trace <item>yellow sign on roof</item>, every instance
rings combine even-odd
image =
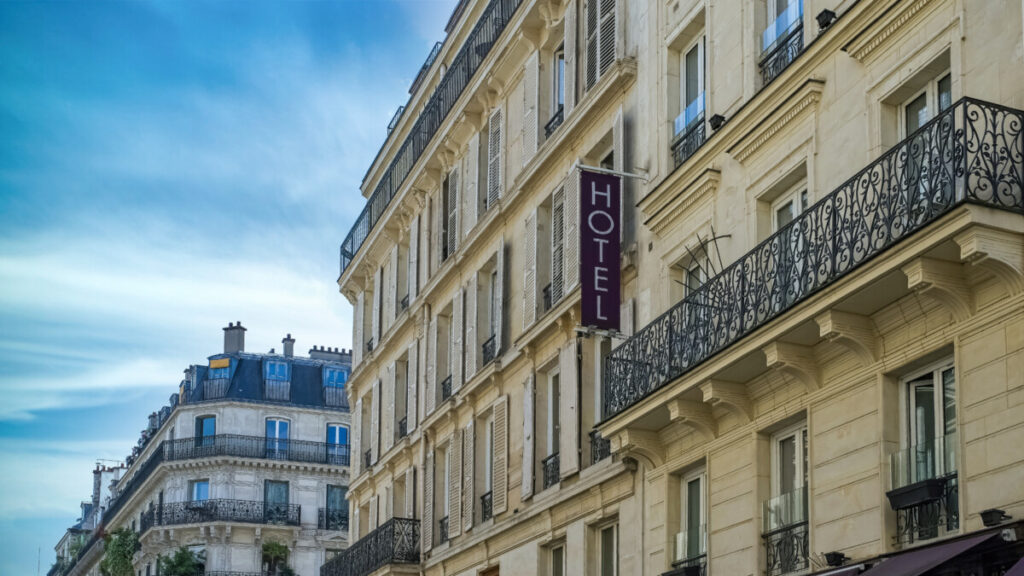
[[[225,368],[230,366],[230,358],[222,358],[218,359],[210,360],[209,368]]]

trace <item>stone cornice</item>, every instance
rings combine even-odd
[[[807,110],[816,108],[824,88],[824,81],[812,78],[806,81],[787,99],[764,119],[741,137],[738,141],[728,152],[739,162],[744,162],[752,155],[764,146],[773,136],[791,124]]]
[[[844,46],[843,50],[862,63],[866,63],[877,50],[884,45],[907,25],[930,4],[936,5],[940,3],[930,0],[914,0],[907,2],[896,2],[883,9],[882,13],[860,34]]]
[[[671,225],[685,220],[685,212],[705,198],[713,196],[718,187],[722,171],[709,167],[688,184],[684,186],[675,194],[670,194],[671,188],[661,188],[644,197],[638,205],[648,217],[644,222],[651,230],[660,235],[668,229]]]

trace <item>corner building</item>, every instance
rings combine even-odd
[[[745,0],[734,2],[670,0],[462,1],[416,80],[361,188],[368,203],[341,246],[340,290],[354,306],[351,548],[321,569],[322,576],[384,574],[705,574],[778,576],[784,574],[1003,574],[1023,556],[1024,464],[1024,308],[1024,16],[1019,2],[931,0]],[[579,165],[622,174],[620,332],[603,334],[580,327]]]

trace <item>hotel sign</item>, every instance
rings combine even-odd
[[[620,272],[621,177],[580,170],[580,238],[581,324],[586,327],[619,331]]]

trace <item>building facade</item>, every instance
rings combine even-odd
[[[287,565],[297,574],[314,574],[321,564],[348,544],[347,496],[350,422],[346,390],[351,367],[349,350],[311,348],[308,357],[294,356],[294,338],[285,337],[283,353],[249,353],[244,350],[245,327],[232,323],[225,330],[225,352],[211,356],[206,365],[191,365],[170,403],[152,414],[120,477],[110,485],[111,497],[101,510],[102,519],[94,526],[87,543],[60,576],[97,575],[104,552],[104,536],[124,527],[136,533],[141,544],[132,561],[138,574],[157,575],[159,558],[186,546],[202,564],[205,574],[265,574],[264,544],[272,542],[288,547]]]
[[[1020,1],[894,0],[479,0],[460,3],[361,185],[368,204],[341,246],[340,290],[354,306],[352,401],[354,458],[350,494],[352,547],[320,570],[324,576],[382,573],[458,574],[680,574],[776,575],[826,572],[888,574],[924,555],[940,559],[915,574],[1002,574],[1023,555],[1021,526],[1003,520],[1024,515],[1024,363],[1024,17]],[[599,332],[581,326],[580,168],[622,175],[619,331]]]

